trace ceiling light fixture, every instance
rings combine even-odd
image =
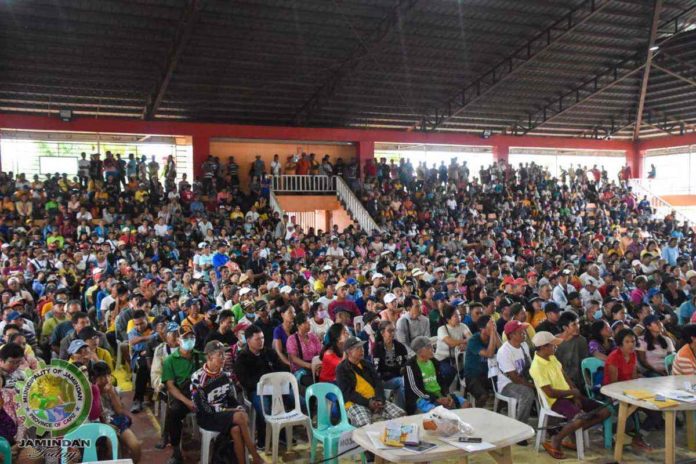
[[[68,109],[62,109],[59,111],[59,115],[62,121],[66,122],[70,122],[73,116],[73,114],[72,110]]]

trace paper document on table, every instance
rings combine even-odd
[[[474,443],[463,443],[458,441],[458,436],[443,438],[445,437],[439,437],[442,441],[453,446],[464,450],[471,453],[489,450],[489,449],[493,449],[496,447],[494,445],[488,442]]]
[[[669,399],[676,400],[681,402],[692,403],[696,403],[696,394],[688,392],[681,390],[667,390],[669,391],[662,392],[662,396]]]
[[[657,407],[661,409],[663,409],[679,405],[679,402],[671,399],[667,399],[667,398],[663,401],[658,401],[655,397],[647,399],[645,401],[652,404]]]
[[[624,395],[637,400],[647,400],[654,397],[655,393],[649,391],[643,390],[625,390]]]

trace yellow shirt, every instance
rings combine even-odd
[[[355,392],[361,396],[367,399],[373,398],[375,395],[375,391],[374,387],[363,378],[363,377],[356,373],[356,379]],[[351,401],[344,403],[347,410],[354,404]]]
[[[564,377],[562,365],[555,356],[551,355],[547,361],[540,356],[536,355],[533,360],[529,372],[536,386],[540,389],[545,386],[549,386],[554,389],[559,390],[569,390],[570,388]],[[555,403],[557,399],[549,397],[544,394],[550,407]]]
[[[132,319],[128,321],[127,326],[126,333],[129,333],[134,327],[134,319]],[[150,316],[147,317],[147,318],[150,323],[154,320],[154,317]]]
[[[314,291],[318,293],[323,294],[325,290],[325,286],[323,282],[320,280],[316,280],[314,283]]]
[[[106,363],[111,369],[113,371],[115,367],[113,359],[109,351],[100,347],[97,347],[96,352],[98,359]]]

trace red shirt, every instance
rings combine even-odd
[[[319,382],[336,382],[336,373],[335,373],[337,365],[341,362],[342,358],[340,358],[332,351],[329,350],[324,353],[322,360],[321,368],[319,374]]]
[[[613,366],[617,368],[618,372],[617,381],[625,381],[632,380],[637,361],[637,357],[635,352],[631,353],[628,363],[624,357],[621,349],[614,349],[608,356],[605,362],[604,378],[602,384],[606,385],[610,383],[608,371],[608,366]]]

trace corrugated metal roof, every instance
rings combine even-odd
[[[632,137],[631,114],[637,105],[643,71],[635,60],[613,71],[613,67],[635,55],[646,54],[653,6],[647,0],[99,0],[27,0],[0,4],[0,111],[53,112],[70,107],[76,114],[291,125],[363,127],[478,132],[485,128],[497,132],[519,132],[548,135]],[[652,67],[645,103],[646,122],[641,133],[647,136],[674,134],[696,123],[696,0],[664,0],[660,18],[659,48]]]

